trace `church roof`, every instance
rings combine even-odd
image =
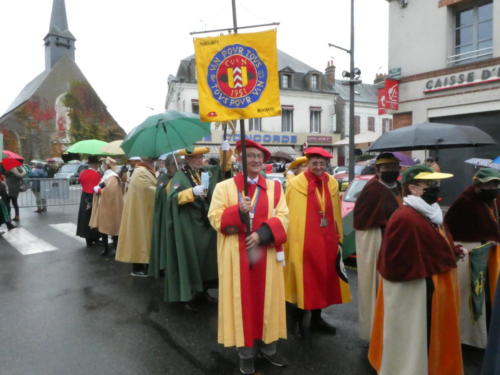
[[[33,79],[33,80],[26,85],[14,100],[3,115],[0,118],[1,119],[8,115],[11,112],[30,99],[35,93],[38,89],[43,83],[50,73],[50,71],[44,71]]]

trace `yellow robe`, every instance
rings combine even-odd
[[[151,250],[152,226],[154,207],[157,178],[144,167],[139,166],[135,168],[129,183],[128,190],[125,199],[120,228],[118,244],[116,254],[116,260],[123,262],[148,264]]]
[[[249,272],[248,267],[242,270],[244,259],[240,259],[240,244],[245,235],[244,228],[238,223],[238,189],[236,181],[237,177],[216,184],[208,215],[211,224],[217,232],[217,249],[219,284],[218,325],[218,342],[226,347],[233,346],[239,347],[251,346],[245,338],[245,329],[243,297],[245,289],[242,280]],[[282,263],[277,260],[277,253],[273,243],[263,250],[266,264],[265,273],[264,299],[262,315],[262,341],[267,344],[286,337],[287,333],[286,328],[285,299]],[[275,202],[275,182],[261,177],[261,181],[267,185],[265,192],[267,196],[268,206],[267,219],[280,226],[283,233],[283,243],[286,239],[286,233],[288,210],[284,195],[281,191],[279,201]],[[233,221],[239,225],[239,231],[229,235],[225,230],[225,219],[232,210]],[[273,237],[277,237],[273,229]],[[276,203],[275,208],[272,202]]]

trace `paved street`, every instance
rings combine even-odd
[[[150,279],[137,279],[129,276],[130,266],[100,257],[101,247],[86,248],[83,240],[74,236],[77,206],[50,207],[47,213],[40,215],[32,213],[33,209],[21,209],[21,227],[3,235],[0,240],[0,335],[2,342],[0,349],[1,375],[14,375],[147,374],[208,374],[215,375],[239,373],[235,351],[221,347],[216,342],[217,314],[216,305],[200,301],[197,311],[188,311],[178,305],[167,305],[161,302],[162,289],[160,282]],[[292,336],[278,346],[291,362],[287,369],[278,369],[259,361],[256,366],[261,374],[318,374],[341,375],[374,374],[366,359],[367,347],[357,337],[356,306],[354,302],[327,310],[327,318],[339,328],[336,336],[316,335],[308,342],[302,342]],[[464,348],[467,375],[479,374],[482,351]],[[351,285],[355,288],[355,272],[350,271]]]

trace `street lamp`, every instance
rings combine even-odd
[[[349,72],[345,71],[341,74],[345,78],[349,78],[349,80],[343,84],[350,86],[349,105],[349,160],[348,169],[349,181],[353,181],[355,174],[355,164],[354,121],[354,112],[355,108],[354,101],[354,86],[361,83],[359,79],[361,72],[359,69],[354,67],[354,0],[351,0],[351,19],[350,42],[350,49],[348,49],[329,43],[329,47],[333,47],[342,50],[350,55],[350,68]]]

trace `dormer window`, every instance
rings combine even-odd
[[[291,83],[292,79],[291,74],[289,74],[283,73],[281,76],[281,88],[291,88]]]
[[[319,88],[318,82],[319,78],[318,75],[314,74],[312,74],[310,80],[311,78],[311,90],[318,90]]]

